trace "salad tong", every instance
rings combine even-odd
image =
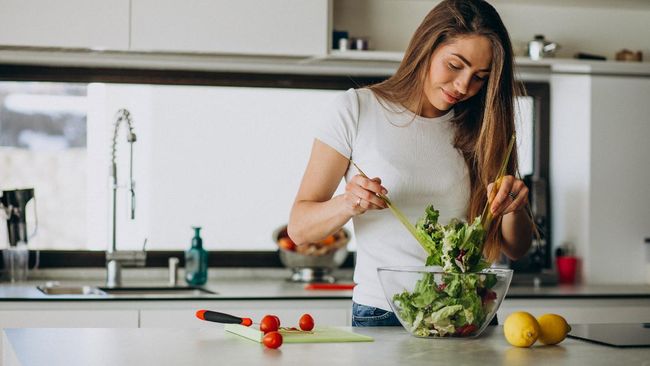
[[[426,251],[426,247],[421,241],[417,234],[415,226],[411,224],[407,218],[402,211],[397,208],[387,196],[381,193],[376,193],[376,195],[386,203],[390,210],[393,214],[404,226],[423,247]],[[357,165],[351,158],[350,162],[356,169],[362,177],[369,179],[369,178]]]
[[[427,251],[427,246],[423,242],[417,233],[415,226],[409,222],[409,221],[402,211],[397,208],[387,196],[381,193],[376,193],[377,196],[384,201],[394,215],[420,244]],[[513,133],[510,139],[507,152],[502,162],[493,187],[493,191],[498,191],[502,179],[505,174],[506,169],[516,138],[515,132]],[[487,232],[494,218],[488,208],[491,202],[488,198],[482,214],[480,222],[483,229]],[[362,177],[369,179],[369,178],[357,164],[351,159],[349,159],[350,163],[352,164]]]
[[[491,206],[491,200],[489,196],[493,192],[498,192],[502,179],[505,174],[506,169],[514,144],[515,140],[515,133],[513,133],[510,139],[508,147],[507,152],[502,162],[499,170],[493,187],[490,193],[488,191],[488,198],[481,217],[481,224],[486,233],[488,231],[493,219],[493,216],[490,210],[487,208]]]

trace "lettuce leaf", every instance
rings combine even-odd
[[[486,235],[480,221],[480,217],[475,218],[471,224],[454,218],[446,226],[439,223],[439,211],[429,204],[422,216],[416,221],[415,232],[428,255],[426,261],[427,266],[442,266],[444,273],[439,283],[435,282],[434,274],[426,273],[417,282],[412,292],[407,291],[394,295],[393,302],[397,307],[401,319],[408,324],[415,335],[422,336],[450,336],[470,325],[481,326],[485,320],[490,308],[490,304],[484,304],[483,297],[496,285],[497,279],[495,275],[474,273],[490,267],[490,263],[483,257],[483,245]]]

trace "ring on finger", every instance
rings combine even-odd
[[[360,197],[359,197],[355,204],[355,207],[359,207],[362,200]]]
[[[508,196],[514,201],[516,198],[518,194],[519,193],[516,193],[512,191],[508,193]]]

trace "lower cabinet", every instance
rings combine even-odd
[[[0,311],[0,327],[3,328],[138,328],[138,310],[132,310],[12,310]]]
[[[44,309],[16,310],[4,310],[7,306],[0,307],[0,332],[6,328],[137,328],[138,324],[139,314],[138,310],[92,310],[92,305],[87,309],[64,310],[65,306],[55,306],[62,309],[52,309],[46,304],[40,304]],[[0,355],[4,355],[3,350],[4,336],[0,334],[3,339],[0,345]],[[2,357],[0,357],[0,365],[2,365]]]
[[[571,324],[602,323],[635,323],[650,322],[650,299],[637,299],[633,298],[625,299],[600,299],[591,298],[587,299],[504,299],[497,313],[500,325],[511,312],[525,311],[537,316],[547,313],[555,313],[563,316]]]

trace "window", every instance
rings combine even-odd
[[[86,242],[86,159],[87,131],[86,120],[87,110],[86,85],[69,83],[0,82],[0,189],[34,188],[36,199],[31,199],[26,208],[27,227],[31,248],[81,248]],[[7,228],[4,224],[0,226],[0,244],[7,246]]]
[[[200,226],[207,250],[230,251],[275,251],[272,232],[287,223],[291,206],[309,157],[315,124],[323,107],[338,93],[352,86],[340,81],[334,83],[302,80],[298,86],[229,81],[228,86],[208,85],[165,85],[134,83],[60,82],[0,82],[0,189],[31,187],[35,189],[38,232],[29,242],[30,249],[65,250],[105,250],[108,246],[111,221],[109,175],[110,151],[116,113],[121,107],[130,110],[137,140],[133,145],[136,219],[129,220],[128,191],[129,147],[126,141],[126,126],[121,126],[117,138],[118,175],[117,220],[117,249],[140,249],[147,238],[147,250],[176,251],[186,249],[193,234],[191,226]],[[540,158],[534,138],[538,132],[539,104],[545,101],[533,95],[519,99],[517,126],[521,175],[533,174]],[[28,224],[30,232],[35,226],[33,210],[28,206]],[[1,225],[0,243],[6,242],[6,228]],[[354,250],[355,244],[353,239],[349,247]]]
[[[117,199],[117,244],[119,249],[140,249],[147,238],[147,250],[179,250],[188,247],[192,235],[191,226],[201,226],[206,248],[212,250],[275,250],[272,233],[287,222],[290,209],[311,149],[313,128],[318,118],[318,110],[338,91],[294,89],[106,84],[26,83],[3,83],[2,152],[2,187],[34,186],[38,205],[38,233],[30,241],[30,247],[36,249],[77,249],[106,250],[112,224],[109,180],[110,148],[114,126],[114,115],[121,107],[130,110],[137,139],[133,147],[133,172],[136,185],[136,218],[130,221],[127,189],[129,166],[129,148],[126,138],[126,126],[120,126],[117,141],[118,194]]]

